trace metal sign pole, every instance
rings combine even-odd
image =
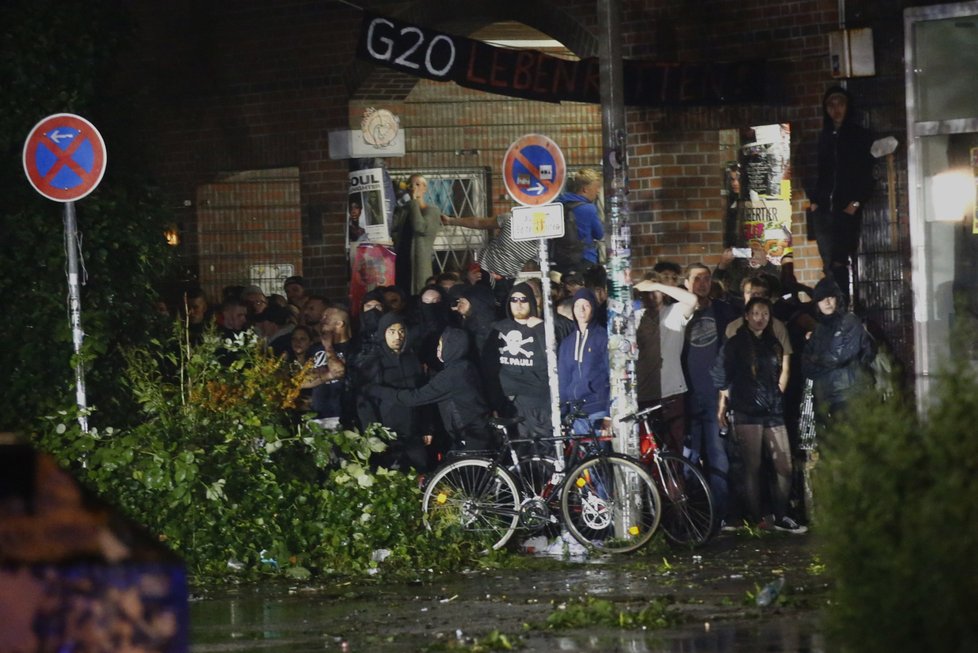
[[[77,245],[77,229],[74,202],[64,202],[65,247],[67,255],[68,271],[69,305],[70,322],[76,362],[75,366],[76,376],[76,401],[79,411],[78,420],[83,432],[88,432],[87,413],[87,404],[85,388],[84,368],[81,356],[84,333],[81,326],[81,314],[79,272],[79,261]]]
[[[539,242],[540,269],[541,277],[543,313],[550,394],[552,428],[555,435],[560,435],[561,421],[559,403],[559,388],[557,370],[556,339],[554,329],[549,270],[547,239],[541,238]],[[555,441],[555,472],[562,472],[564,467],[562,441]]]

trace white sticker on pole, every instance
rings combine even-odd
[[[521,241],[560,237],[564,235],[564,208],[562,203],[554,203],[546,205],[514,207],[512,211],[512,240]]]

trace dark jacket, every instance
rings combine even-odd
[[[595,295],[589,289],[579,289],[574,295],[574,302],[585,300],[591,304],[592,309],[591,320],[582,332],[575,322],[575,329],[561,341],[558,351],[558,377],[561,403],[583,400],[582,410],[589,415],[609,411],[610,395],[610,384],[607,329],[597,326],[595,318],[597,308]]]
[[[499,392],[506,397],[519,396],[538,398],[542,401],[550,402],[549,379],[546,357],[545,331],[543,321],[532,327],[514,320],[507,299],[507,311],[510,317],[493,323],[493,332],[486,344],[483,367],[494,406],[499,408],[500,397],[496,396],[492,381],[497,379]],[[531,317],[539,316],[532,288],[525,282],[514,286],[509,295],[518,292],[528,297]]]
[[[768,424],[777,423],[783,424],[784,407],[782,394],[778,384],[781,373],[784,351],[769,327],[756,337],[745,323],[724,345],[711,373],[716,387],[721,390],[729,390],[729,406],[741,421],[748,423],[764,422]]]
[[[398,389],[416,389],[424,383],[424,377],[420,362],[414,352],[406,348],[400,353],[392,351],[384,339],[385,331],[395,323],[404,323],[403,317],[393,313],[387,313],[382,316],[377,328],[377,337],[381,342],[375,351],[360,358],[357,371],[358,379],[362,382],[369,382]],[[425,415],[414,408],[396,402],[383,400],[361,391],[357,401],[357,411],[362,425],[378,422],[395,432],[399,440],[419,441],[421,436],[430,431],[430,421],[425,419]]]
[[[866,377],[866,369],[875,356],[875,343],[857,316],[843,311],[841,306],[830,316],[819,313],[818,318],[819,322],[807,343],[803,355],[802,370],[805,376],[814,382],[814,394],[816,402],[829,406],[843,404],[852,395],[854,390]]]
[[[493,323],[496,319],[496,308],[495,299],[490,288],[480,284],[471,285],[467,284],[456,284],[450,291],[450,296],[465,298],[471,305],[470,314],[463,319],[462,326],[470,335],[476,359],[481,355],[493,329]]]
[[[427,385],[416,389],[403,389],[390,392],[393,402],[410,407],[437,404],[442,421],[456,448],[482,449],[486,447],[489,440],[487,424],[489,417],[489,408],[484,396],[481,379],[476,367],[468,358],[469,336],[462,330],[448,326],[441,335],[443,369],[430,379]]]
[[[809,195],[810,201],[818,204],[821,210],[840,212],[852,201],[864,203],[871,197],[874,187],[873,172],[873,160],[870,150],[873,141],[871,133],[856,122],[852,98],[844,88],[833,86],[827,90],[823,98],[823,128],[819,135],[817,165],[818,176],[814,189]],[[831,94],[844,94],[848,99],[846,116],[837,131],[825,108],[825,102]]]
[[[437,344],[442,332],[449,324],[451,311],[449,306],[447,293],[438,285],[432,285],[423,287],[413,311],[412,327],[409,331],[413,345],[421,361],[427,368],[430,373],[442,369],[442,363],[436,357]],[[433,303],[424,303],[420,301],[420,295],[430,290],[436,291],[440,297],[440,301]]]

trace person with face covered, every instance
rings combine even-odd
[[[357,399],[357,410],[361,425],[366,426],[372,423],[379,423],[396,433],[396,440],[391,443],[388,450],[377,456],[376,461],[379,466],[404,469],[410,466],[421,472],[428,470],[428,463],[425,445],[430,444],[432,433],[426,411],[392,401],[387,401],[362,391]],[[396,313],[385,313],[378,323],[379,345],[375,351],[360,361],[357,374],[362,381],[397,389],[412,390],[423,386],[425,379],[421,364],[415,353],[405,346],[407,342],[407,331],[404,318]]]
[[[409,331],[409,338],[427,372],[431,374],[441,369],[442,365],[436,354],[437,347],[442,331],[448,326],[451,312],[448,306],[447,293],[437,285],[432,284],[425,287],[420,294],[412,312],[412,327]]]
[[[487,287],[480,285],[457,284],[447,291],[452,305],[451,309],[459,316],[461,327],[469,333],[475,358],[479,358],[484,350],[493,329],[493,324],[497,317],[494,297],[491,290]]]
[[[606,430],[610,424],[609,413],[610,385],[607,330],[597,325],[595,318],[597,302],[594,295],[589,289],[581,288],[573,295],[573,314],[576,328],[561,341],[558,351],[558,377],[562,413],[566,414],[576,402],[583,402],[580,409],[587,414],[589,423],[575,423],[574,428],[575,433],[590,433],[592,425],[596,425],[598,430]]]
[[[544,322],[538,315],[534,292],[528,283],[519,283],[512,288],[507,299],[507,318],[496,322],[485,346],[483,368],[490,396],[497,411],[504,416],[518,416],[524,418],[519,426],[521,436],[534,439],[552,437],[551,406],[544,326]],[[539,453],[552,453],[552,444],[540,442],[531,448]]]
[[[480,375],[474,364],[468,359],[469,337],[465,331],[454,327],[447,327],[442,333],[438,341],[437,354],[444,367],[435,374],[425,386],[414,389],[396,389],[388,386],[372,384],[364,388],[366,393],[405,407],[417,407],[429,405],[437,405],[440,416],[450,440],[446,449],[484,450],[490,448],[491,436],[486,425],[490,416],[489,407],[485,399]]]

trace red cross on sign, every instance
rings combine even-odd
[[[23,153],[24,169],[30,183],[43,196],[58,202],[69,202],[83,198],[94,190],[100,182],[105,171],[106,159],[105,145],[100,133],[90,122],[79,116],[71,114],[55,114],[42,119],[31,131],[26,140]]]

